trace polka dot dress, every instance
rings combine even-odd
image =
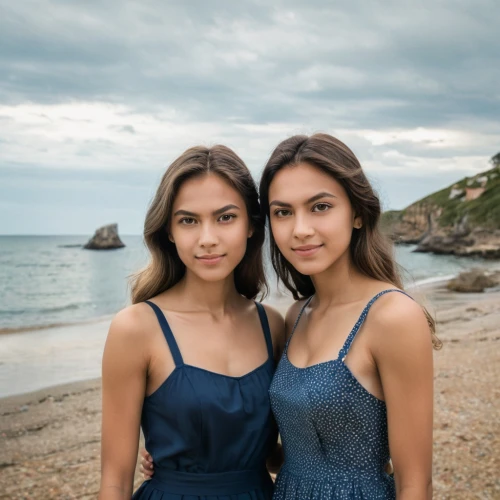
[[[385,290],[377,295],[368,303],[340,351],[337,359],[304,368],[298,368],[291,364],[287,356],[288,342],[270,388],[271,405],[280,430],[285,456],[285,462],[277,478],[273,500],[395,499],[394,479],[383,470],[389,459],[386,404],[365,390],[355,378],[343,361],[372,304],[381,296],[394,290]],[[311,299],[302,308],[295,324],[295,329],[305,308]]]

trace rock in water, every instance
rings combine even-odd
[[[100,250],[104,250],[120,248],[125,247],[124,243],[120,240],[118,233],[118,224],[110,224],[97,229],[94,235],[87,243],[84,247],[85,249]]]

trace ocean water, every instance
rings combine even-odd
[[[77,246],[87,241],[85,236],[0,236],[0,397],[29,392],[59,384],[100,377],[103,349],[111,316],[129,303],[127,282],[128,276],[147,262],[147,253],[140,236],[123,236],[126,248],[110,251],[87,251]],[[405,280],[407,285],[443,279],[473,266],[498,267],[498,263],[427,254],[412,253],[413,247],[401,246],[396,249],[397,260],[406,269]],[[290,300],[274,287],[267,301],[278,306]]]
[[[128,304],[128,276],[147,262],[147,253],[140,236],[122,236],[126,248],[106,251],[90,251],[74,245],[85,244],[88,238],[84,236],[0,236],[0,331],[7,329],[29,329],[41,326],[80,322],[112,314]]]
[[[122,236],[126,248],[107,251],[90,251],[74,245],[85,244],[86,236],[0,236],[0,331],[28,330],[46,326],[82,322],[112,315],[129,303],[128,277],[147,263],[147,252],[140,236]],[[415,247],[399,245],[396,249],[397,260],[406,271],[404,278],[407,285],[452,276],[465,269],[476,266],[492,265],[478,259],[469,259],[411,252]],[[279,301],[277,290],[271,290],[270,302]]]

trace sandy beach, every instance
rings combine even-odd
[[[447,291],[443,285],[421,289],[417,296],[424,294],[426,303],[437,318],[439,336],[444,344],[443,349],[435,354],[434,499],[500,499],[500,423],[498,418],[500,407],[500,291],[474,294],[460,294]],[[100,461],[100,381],[95,379],[62,385],[26,394],[0,399],[0,440],[2,452],[0,462],[0,499],[95,499],[98,493]],[[137,473],[136,486],[142,480]]]

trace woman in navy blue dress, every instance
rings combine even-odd
[[[261,205],[270,221],[272,262],[277,274],[297,300],[287,314],[287,343],[270,388],[271,405],[280,430],[285,460],[276,482],[273,500],[388,500],[422,500],[431,498],[433,386],[432,346],[439,347],[439,342],[434,336],[434,322],[427,312],[402,291],[402,286],[392,254],[379,229],[380,204],[356,157],[346,145],[328,134],[295,136],[280,143],[271,156],[263,173],[260,186]],[[387,474],[390,459],[394,468],[394,475]]]
[[[234,152],[223,146],[190,148],[167,169],[146,217],[144,235],[151,257],[149,265],[134,277],[132,289],[133,305],[121,311],[112,321],[103,358],[102,472],[100,500],[130,499],[137,456],[140,424],[155,467],[154,478],[144,483],[134,495],[134,499],[165,500],[197,499],[268,500],[272,497],[272,482],[266,467],[266,460],[277,447],[277,430],[271,412],[268,391],[275,365],[284,344],[284,322],[278,312],[253,300],[265,287],[261,252],[264,239],[264,226],[255,185],[247,168]]]

